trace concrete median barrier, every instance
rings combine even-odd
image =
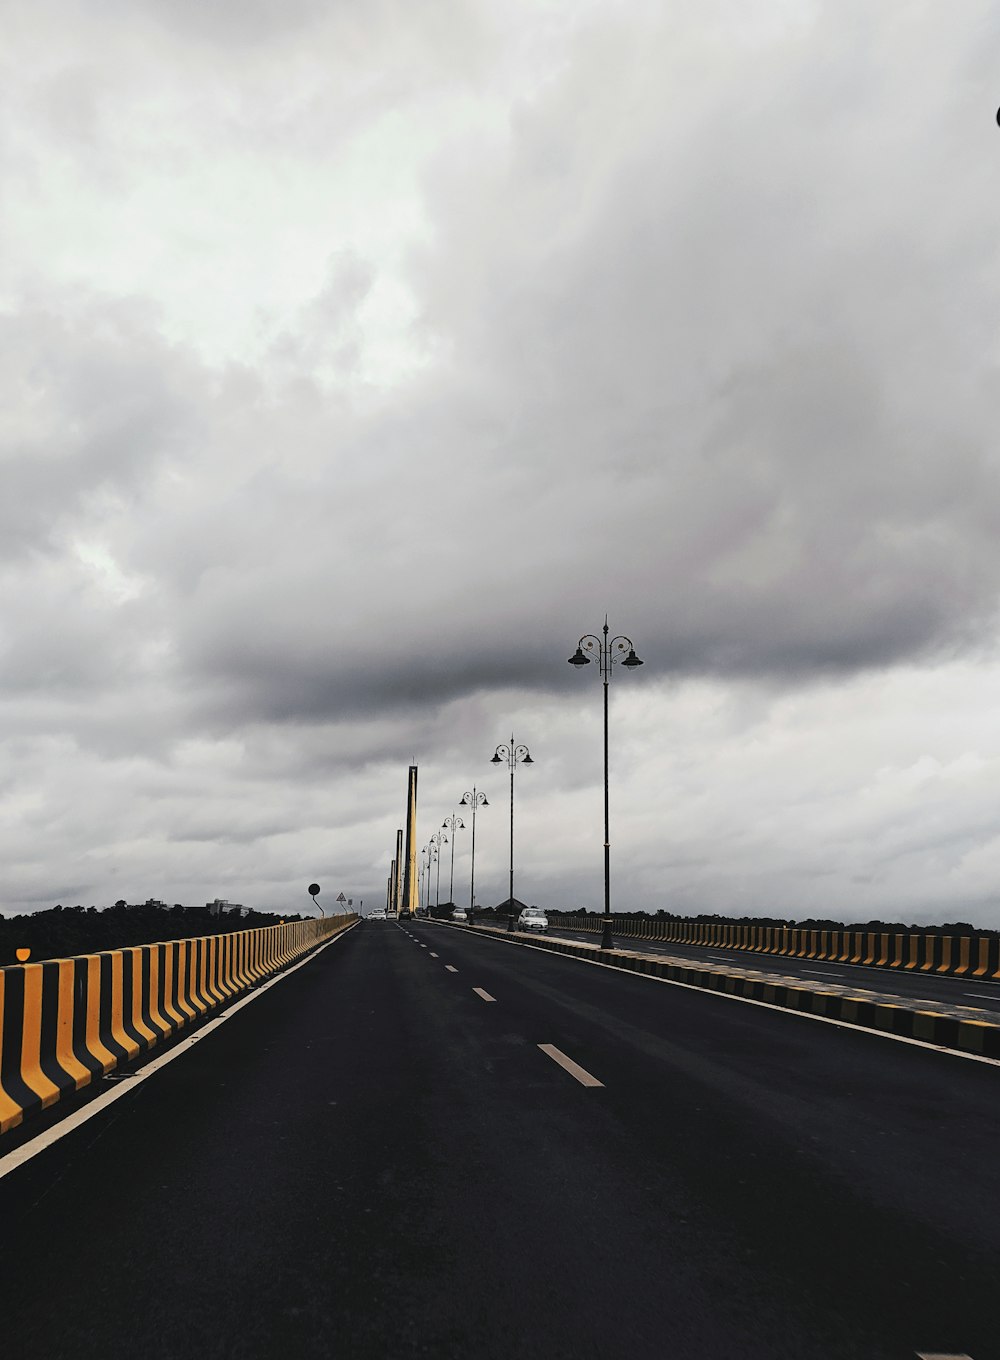
[[[798,927],[755,926],[738,923],[712,923],[632,917],[612,914],[612,931],[618,938],[642,938],[690,946],[706,946],[752,953],[851,964],[889,970],[893,969],[1000,980],[1000,937],[983,935],[958,935],[930,932],[878,932],[854,930],[815,930]],[[553,926],[599,935],[603,928],[603,918],[599,915],[553,917]]]
[[[541,949],[583,959],[590,963],[637,973],[822,1017],[850,1025],[910,1038],[951,1050],[1000,1060],[1000,1024],[992,1018],[970,1017],[968,1007],[941,1005],[929,1010],[926,1002],[911,1003],[900,997],[882,996],[853,987],[801,982],[795,978],[763,974],[764,959],[755,957],[752,969],[653,956],[627,950],[600,950],[597,946],[563,939],[512,934],[489,927],[474,926],[460,928],[513,944]]]

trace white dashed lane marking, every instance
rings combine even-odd
[[[435,959],[439,957],[439,955],[438,954],[434,952],[430,952],[430,957]]]
[[[457,968],[451,965],[445,965],[446,969],[454,973],[458,972]]]
[[[604,1083],[598,1080],[582,1068],[555,1046],[550,1044],[538,1044],[537,1047],[570,1074],[583,1085],[589,1087],[603,1087]]]
[[[472,990],[486,1002],[495,1002],[496,999],[483,989],[475,986]]]
[[[916,1354],[917,1360],[972,1360],[972,1358],[965,1353],[940,1353],[918,1352]]]

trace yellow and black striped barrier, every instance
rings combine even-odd
[[[134,947],[83,956],[0,968],[0,1134],[20,1124],[25,1115],[53,1104],[63,1093],[74,1091],[137,1056],[358,920],[353,914]]]
[[[1000,980],[1000,937],[981,935],[958,935],[923,932],[884,932],[763,926],[723,922],[697,922],[611,915],[613,934],[625,938],[653,939],[675,944],[704,946],[789,957],[993,980]],[[599,933],[604,919],[599,915],[554,917],[557,922],[576,930]]]

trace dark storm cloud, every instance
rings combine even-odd
[[[439,708],[457,696],[500,686],[568,690],[576,681],[564,662],[580,633],[600,628],[605,609],[658,673],[793,676],[876,667],[972,644],[993,618],[999,574],[997,470],[987,440],[998,416],[996,389],[969,376],[982,359],[969,345],[986,327],[993,246],[982,223],[959,218],[943,189],[980,209],[979,190],[946,148],[961,130],[952,111],[925,157],[912,156],[913,123],[886,99],[881,145],[869,146],[865,121],[822,94],[850,72],[861,81],[870,119],[879,117],[879,61],[857,67],[843,42],[802,56],[778,43],[761,64],[738,71],[731,94],[743,112],[734,126],[690,80],[643,82],[658,64],[676,76],[672,28],[625,28],[612,46],[582,37],[566,72],[512,118],[508,143],[486,158],[453,142],[426,183],[433,235],[412,269],[421,332],[446,338],[451,363],[411,383],[405,399],[364,418],[341,411],[307,375],[331,346],[354,369],[374,270],[356,253],[331,260],[327,283],[271,353],[304,379],[216,386],[187,374],[177,402],[177,358],[132,335],[124,353],[70,349],[52,396],[68,428],[92,427],[57,491],[33,454],[24,459],[22,534],[39,533],[51,495],[70,498],[118,476],[131,491],[171,446],[209,462],[192,501],[167,500],[131,553],[132,564],[158,582],[172,652],[197,710],[217,722],[337,720],[345,715]],[[919,234],[894,209],[909,196],[925,206]],[[949,256],[966,251],[961,284],[942,287]],[[629,120],[617,112],[618,90],[635,84]],[[244,16],[251,26],[277,14],[265,6]]]
[[[619,91],[660,59],[664,76],[678,74],[668,49],[581,49],[578,69],[517,118],[508,155],[441,168],[430,183],[438,230],[435,249],[419,258],[427,322],[444,328],[481,394],[483,412],[514,411],[502,456],[537,468],[537,483],[561,484],[574,530],[549,520],[548,550],[572,555],[575,570],[633,608],[660,659],[691,672],[786,673],[880,665],[974,640],[995,614],[998,580],[997,467],[990,434],[1000,414],[985,341],[995,315],[998,212],[979,165],[997,152],[972,96],[916,110],[884,78],[891,42],[885,30],[860,64],[848,43],[819,41],[825,26],[840,27],[830,10],[809,53],[777,44],[765,60],[736,72],[724,108],[709,106],[687,76],[641,87],[627,121],[614,117]],[[546,608],[546,588],[528,547],[519,589],[531,579]],[[518,518],[530,546],[542,531],[526,500]],[[845,110],[834,93],[851,80],[858,105]],[[855,6],[844,23],[868,27]],[[571,97],[587,87],[587,106]]]
[[[964,695],[993,639],[1000,565],[996,357],[1000,161],[986,53],[996,7],[974,2],[966,24],[925,8],[887,16],[859,0],[765,14],[711,5],[546,7],[551,24],[515,7],[233,3],[51,6],[40,0],[15,88],[8,80],[0,151],[18,183],[0,328],[2,446],[0,680],[19,778],[9,786],[11,894],[36,901],[50,844],[61,846],[59,882],[200,884],[211,897],[221,872],[271,895],[339,830],[338,861],[363,875],[392,844],[406,763],[418,759],[427,807],[461,794],[512,724],[538,748],[536,820],[525,819],[539,892],[595,903],[583,821],[599,814],[598,675],[566,666],[581,632],[630,634],[647,667],[614,695],[631,890],[655,907],[668,872],[674,904],[824,892],[831,864],[801,846],[836,845],[878,899],[941,871],[925,859],[911,880],[867,841],[929,788],[960,814],[935,844],[949,862],[984,842],[975,812],[989,776],[951,768],[966,729],[939,734],[928,783],[915,755],[948,687],[921,695],[911,729],[895,732],[890,703],[864,728],[881,681],[955,671]],[[865,786],[867,754],[884,739],[886,775]],[[422,200],[400,182],[419,164]],[[989,857],[962,883],[990,883]],[[865,750],[846,774],[837,763],[853,745]]]
[[[155,483],[166,459],[188,459],[199,439],[204,375],[197,366],[159,338],[148,309],[133,304],[81,298],[66,308],[66,299],[47,299],[0,315],[0,355],[5,409],[2,461],[3,494],[0,498],[0,557],[42,551],[91,500],[105,493],[141,500]]]

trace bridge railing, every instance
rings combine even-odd
[[[651,940],[829,962],[851,963],[892,969],[1000,980],[1000,938],[995,936],[917,932],[879,932],[845,929],[815,929],[747,924],[721,921],[704,922],[612,914],[613,934],[620,939]],[[551,926],[565,925],[574,930],[601,933],[603,918],[599,915],[552,915]]]
[[[249,988],[356,921],[352,914],[126,948],[93,954],[0,968],[0,1135],[21,1123],[26,1114],[42,1109],[136,1057]]]

